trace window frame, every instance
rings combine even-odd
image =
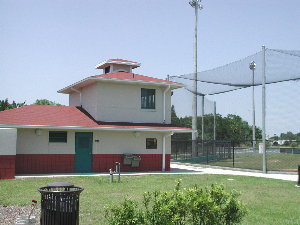
[[[68,138],[68,134],[67,131],[49,131],[48,139],[49,143],[67,143]]]
[[[141,109],[156,109],[156,89],[142,88],[141,89]]]
[[[157,149],[157,138],[146,138],[146,149]],[[153,143],[149,144],[148,141],[153,141]]]

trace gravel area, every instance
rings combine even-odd
[[[0,206],[0,225],[15,225],[16,219],[21,216],[28,216],[31,210],[31,206],[30,205],[28,206],[11,206],[3,207],[5,206]],[[40,209],[38,208],[36,209],[35,209],[32,215],[36,217],[37,223],[35,224],[41,224],[39,223],[40,213]]]

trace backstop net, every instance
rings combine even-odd
[[[209,120],[204,120],[204,130],[207,134],[204,139],[207,152],[206,162],[211,158],[211,163],[252,169],[261,169],[262,163],[262,157],[260,145],[262,137],[262,97],[263,65],[265,61],[266,93],[266,138],[267,166],[268,170],[288,171],[295,170],[300,161],[300,81],[300,51],[290,50],[266,49],[264,59],[261,51],[237,61],[209,70],[197,73],[198,119],[198,130],[200,139],[202,128],[201,120],[202,112],[202,99],[204,95],[204,119],[215,113],[214,108],[214,101],[217,107],[216,122],[215,129]],[[188,117],[192,115],[192,102],[194,73],[177,76],[171,76],[169,80],[185,84],[187,88],[174,91],[173,104],[178,117]],[[223,158],[210,156],[216,148],[211,143],[214,128],[216,131],[216,141],[225,142],[223,150],[232,152],[227,154],[227,160],[216,160]],[[255,61],[255,69],[250,69],[250,63]],[[253,123],[255,127],[255,137],[253,140]]]

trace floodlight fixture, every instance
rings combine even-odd
[[[255,61],[252,61],[249,65],[250,70],[254,71],[256,67],[256,65]]]
[[[203,10],[203,6],[200,4],[201,0],[193,0],[188,3],[194,8],[197,8],[201,10],[202,8]]]

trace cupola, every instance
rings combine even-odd
[[[103,74],[118,72],[126,72],[131,73],[133,68],[134,69],[141,66],[141,64],[137,62],[130,61],[121,59],[110,59],[100,63],[96,66],[96,69],[103,69]]]

